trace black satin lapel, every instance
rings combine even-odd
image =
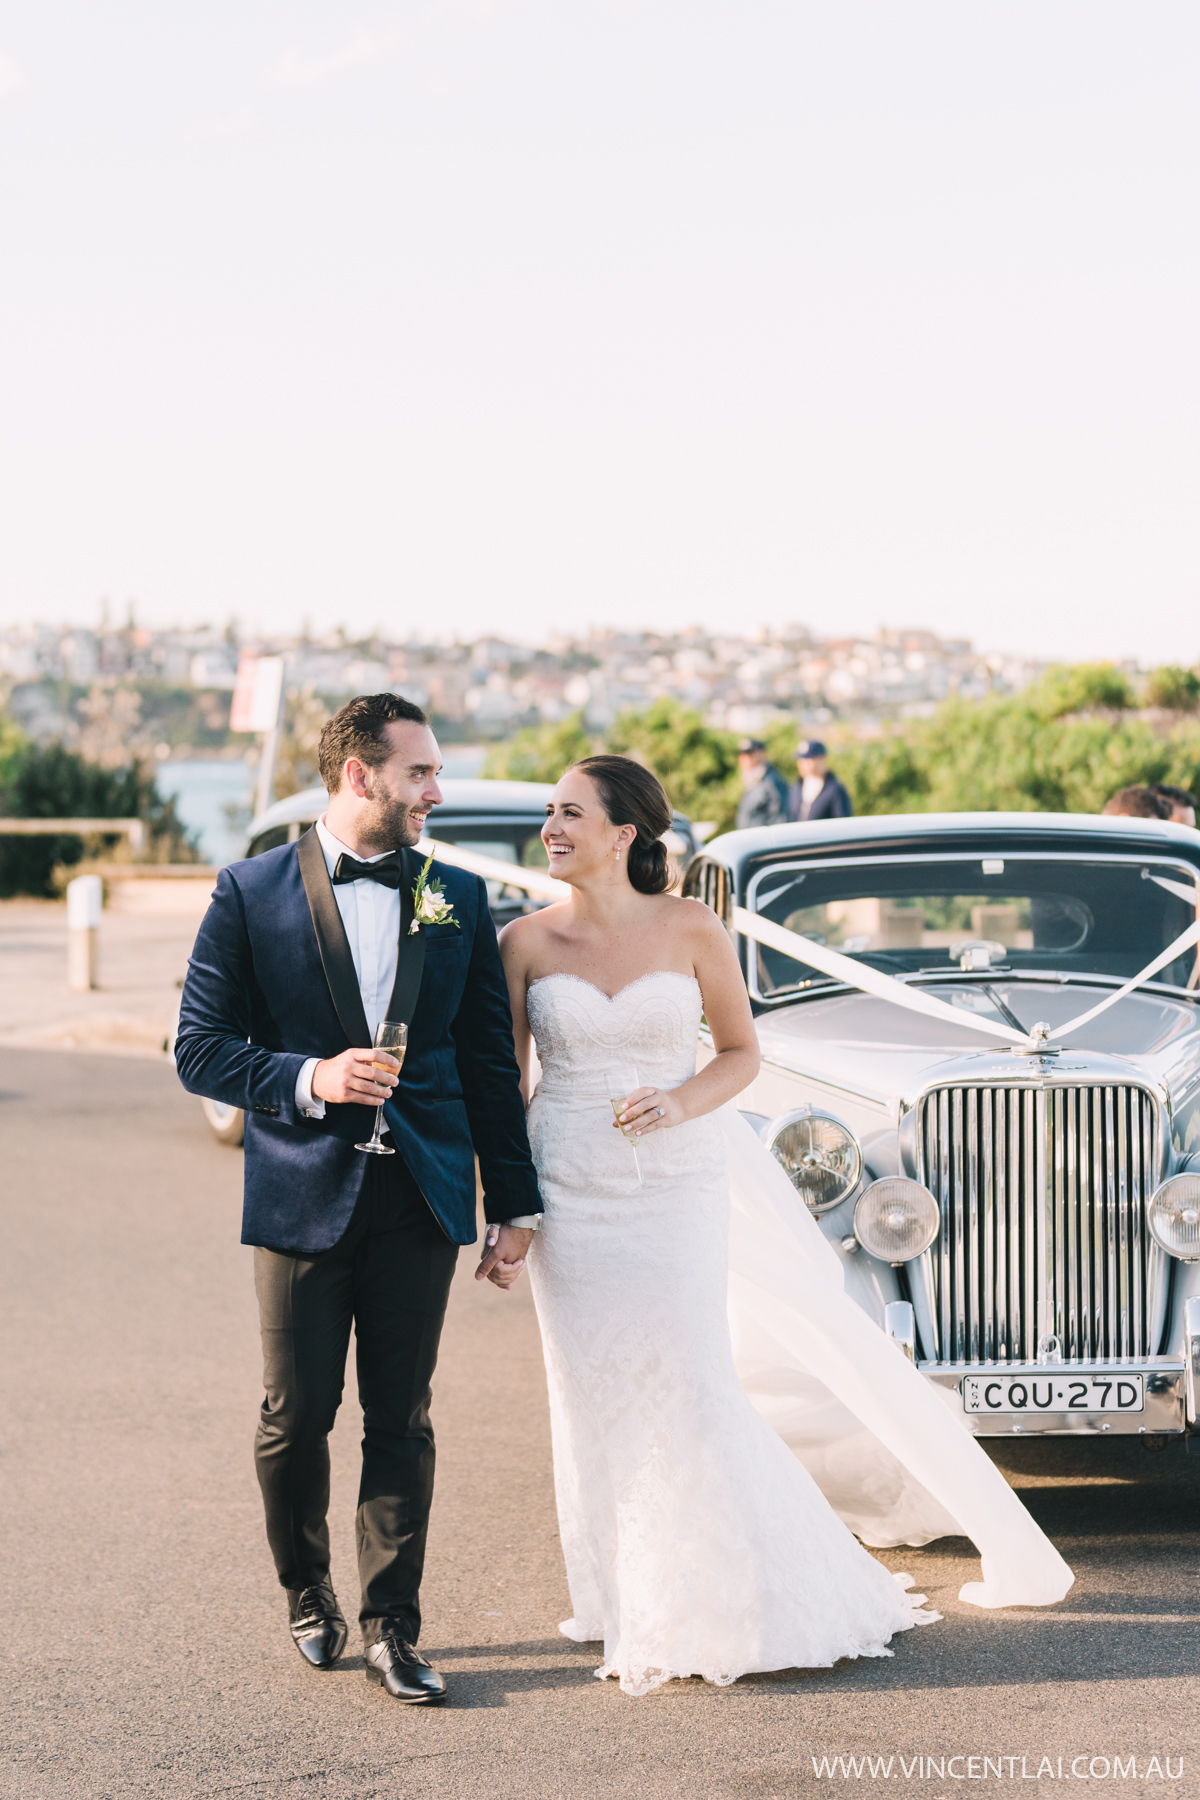
[[[351,1048],[368,1047],[372,1040],[368,1027],[352,955],[337,905],[320,841],[314,826],[299,839],[298,859],[324,972],[337,1014]]]
[[[409,849],[401,852],[400,927],[396,974],[387,1016],[389,1020],[410,1024],[415,1011],[424,967],[426,946],[424,932],[411,933],[414,911],[413,892],[424,860]]]

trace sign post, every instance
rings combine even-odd
[[[101,877],[94,875],[85,875],[73,879],[66,887],[68,935],[68,986],[74,991],[88,991],[98,987],[98,942],[103,893]]]
[[[260,816],[272,802],[284,689],[285,658],[281,656],[261,656],[256,652],[242,652],[239,662],[231,708],[230,731],[263,734],[255,803],[255,817]]]

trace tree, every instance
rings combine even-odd
[[[1111,663],[1081,663],[1052,666],[1038,682],[1025,691],[1024,696],[1027,705],[1043,717],[1056,718],[1070,714],[1094,712],[1119,712],[1131,709],[1134,704],[1134,694],[1128,677]]]
[[[644,710],[631,709],[619,714],[607,734],[607,749],[638,758],[658,776],[674,806],[693,818],[714,822],[720,831],[733,828],[741,787],[734,734],[707,726],[700,712],[663,697]]]
[[[605,750],[634,757],[659,776],[673,805],[693,818],[713,821],[721,831],[733,826],[740,788],[734,735],[707,726],[699,712],[664,697],[646,709],[629,709],[619,714],[605,734],[594,737],[585,729],[581,712],[559,722],[520,730],[510,742],[492,748],[484,764],[484,777],[554,782],[571,764],[592,753]]]
[[[121,769],[106,768],[56,744],[42,748],[29,742],[8,722],[0,721],[0,814],[20,818],[91,817],[139,817],[147,826],[152,860],[198,860],[198,853],[175,815],[173,801],[164,801],[151,775],[136,762]],[[22,894],[53,898],[55,892],[54,871],[59,864],[72,865],[82,861],[85,840],[77,836],[21,837],[0,835],[0,897]],[[111,853],[122,842],[117,835],[97,835],[98,846]]]
[[[928,718],[914,721],[880,739],[846,743],[837,749],[838,772],[848,786],[857,812],[870,813],[901,811],[1027,811],[1100,812],[1106,800],[1122,786],[1163,781],[1193,789],[1200,772],[1200,725],[1188,720],[1164,734],[1144,719],[1073,713],[1056,717],[1043,692],[1033,689],[1014,696],[992,696],[978,702],[950,699]]]
[[[1148,706],[1162,710],[1183,713],[1195,712],[1200,702],[1200,679],[1194,671],[1173,666],[1164,666],[1151,672],[1146,684],[1145,697]]]
[[[330,715],[329,705],[318,695],[314,686],[310,685],[288,692],[285,698],[275,772],[274,792],[277,799],[283,799],[318,784],[320,779],[317,757],[321,733]]]
[[[1164,782],[1200,792],[1200,720],[1177,706],[1171,728],[1132,713],[1133,689],[1124,674],[1109,663],[1058,667],[1020,694],[948,699],[928,717],[908,720],[874,739],[831,738],[830,758],[860,814],[943,811],[1099,812],[1111,794],[1125,785]],[[561,724],[530,729],[490,753],[486,774],[552,781],[573,761],[600,747],[634,756],[659,775],[673,804],[696,820],[712,820],[720,831],[733,827],[740,790],[734,735],[706,725],[698,711],[663,698],[648,708],[622,712],[602,740],[591,741],[578,714]],[[795,777],[796,722],[785,718],[768,729],[768,754],[789,780]]]
[[[560,721],[521,729],[510,742],[493,747],[485,760],[483,774],[488,778],[554,783],[571,764],[592,753],[599,746],[584,728],[582,712],[577,712]]]

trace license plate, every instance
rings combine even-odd
[[[1017,1376],[991,1376],[965,1377],[962,1386],[964,1409],[969,1413],[1127,1413],[1144,1411],[1144,1378],[1141,1374],[1074,1376],[1057,1370]]]

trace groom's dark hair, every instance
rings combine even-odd
[[[345,762],[352,756],[373,770],[387,761],[392,751],[385,734],[387,725],[397,721],[426,725],[429,719],[420,707],[396,694],[384,693],[357,696],[328,720],[321,733],[318,749],[319,772],[327,791],[332,795],[340,789]]]

